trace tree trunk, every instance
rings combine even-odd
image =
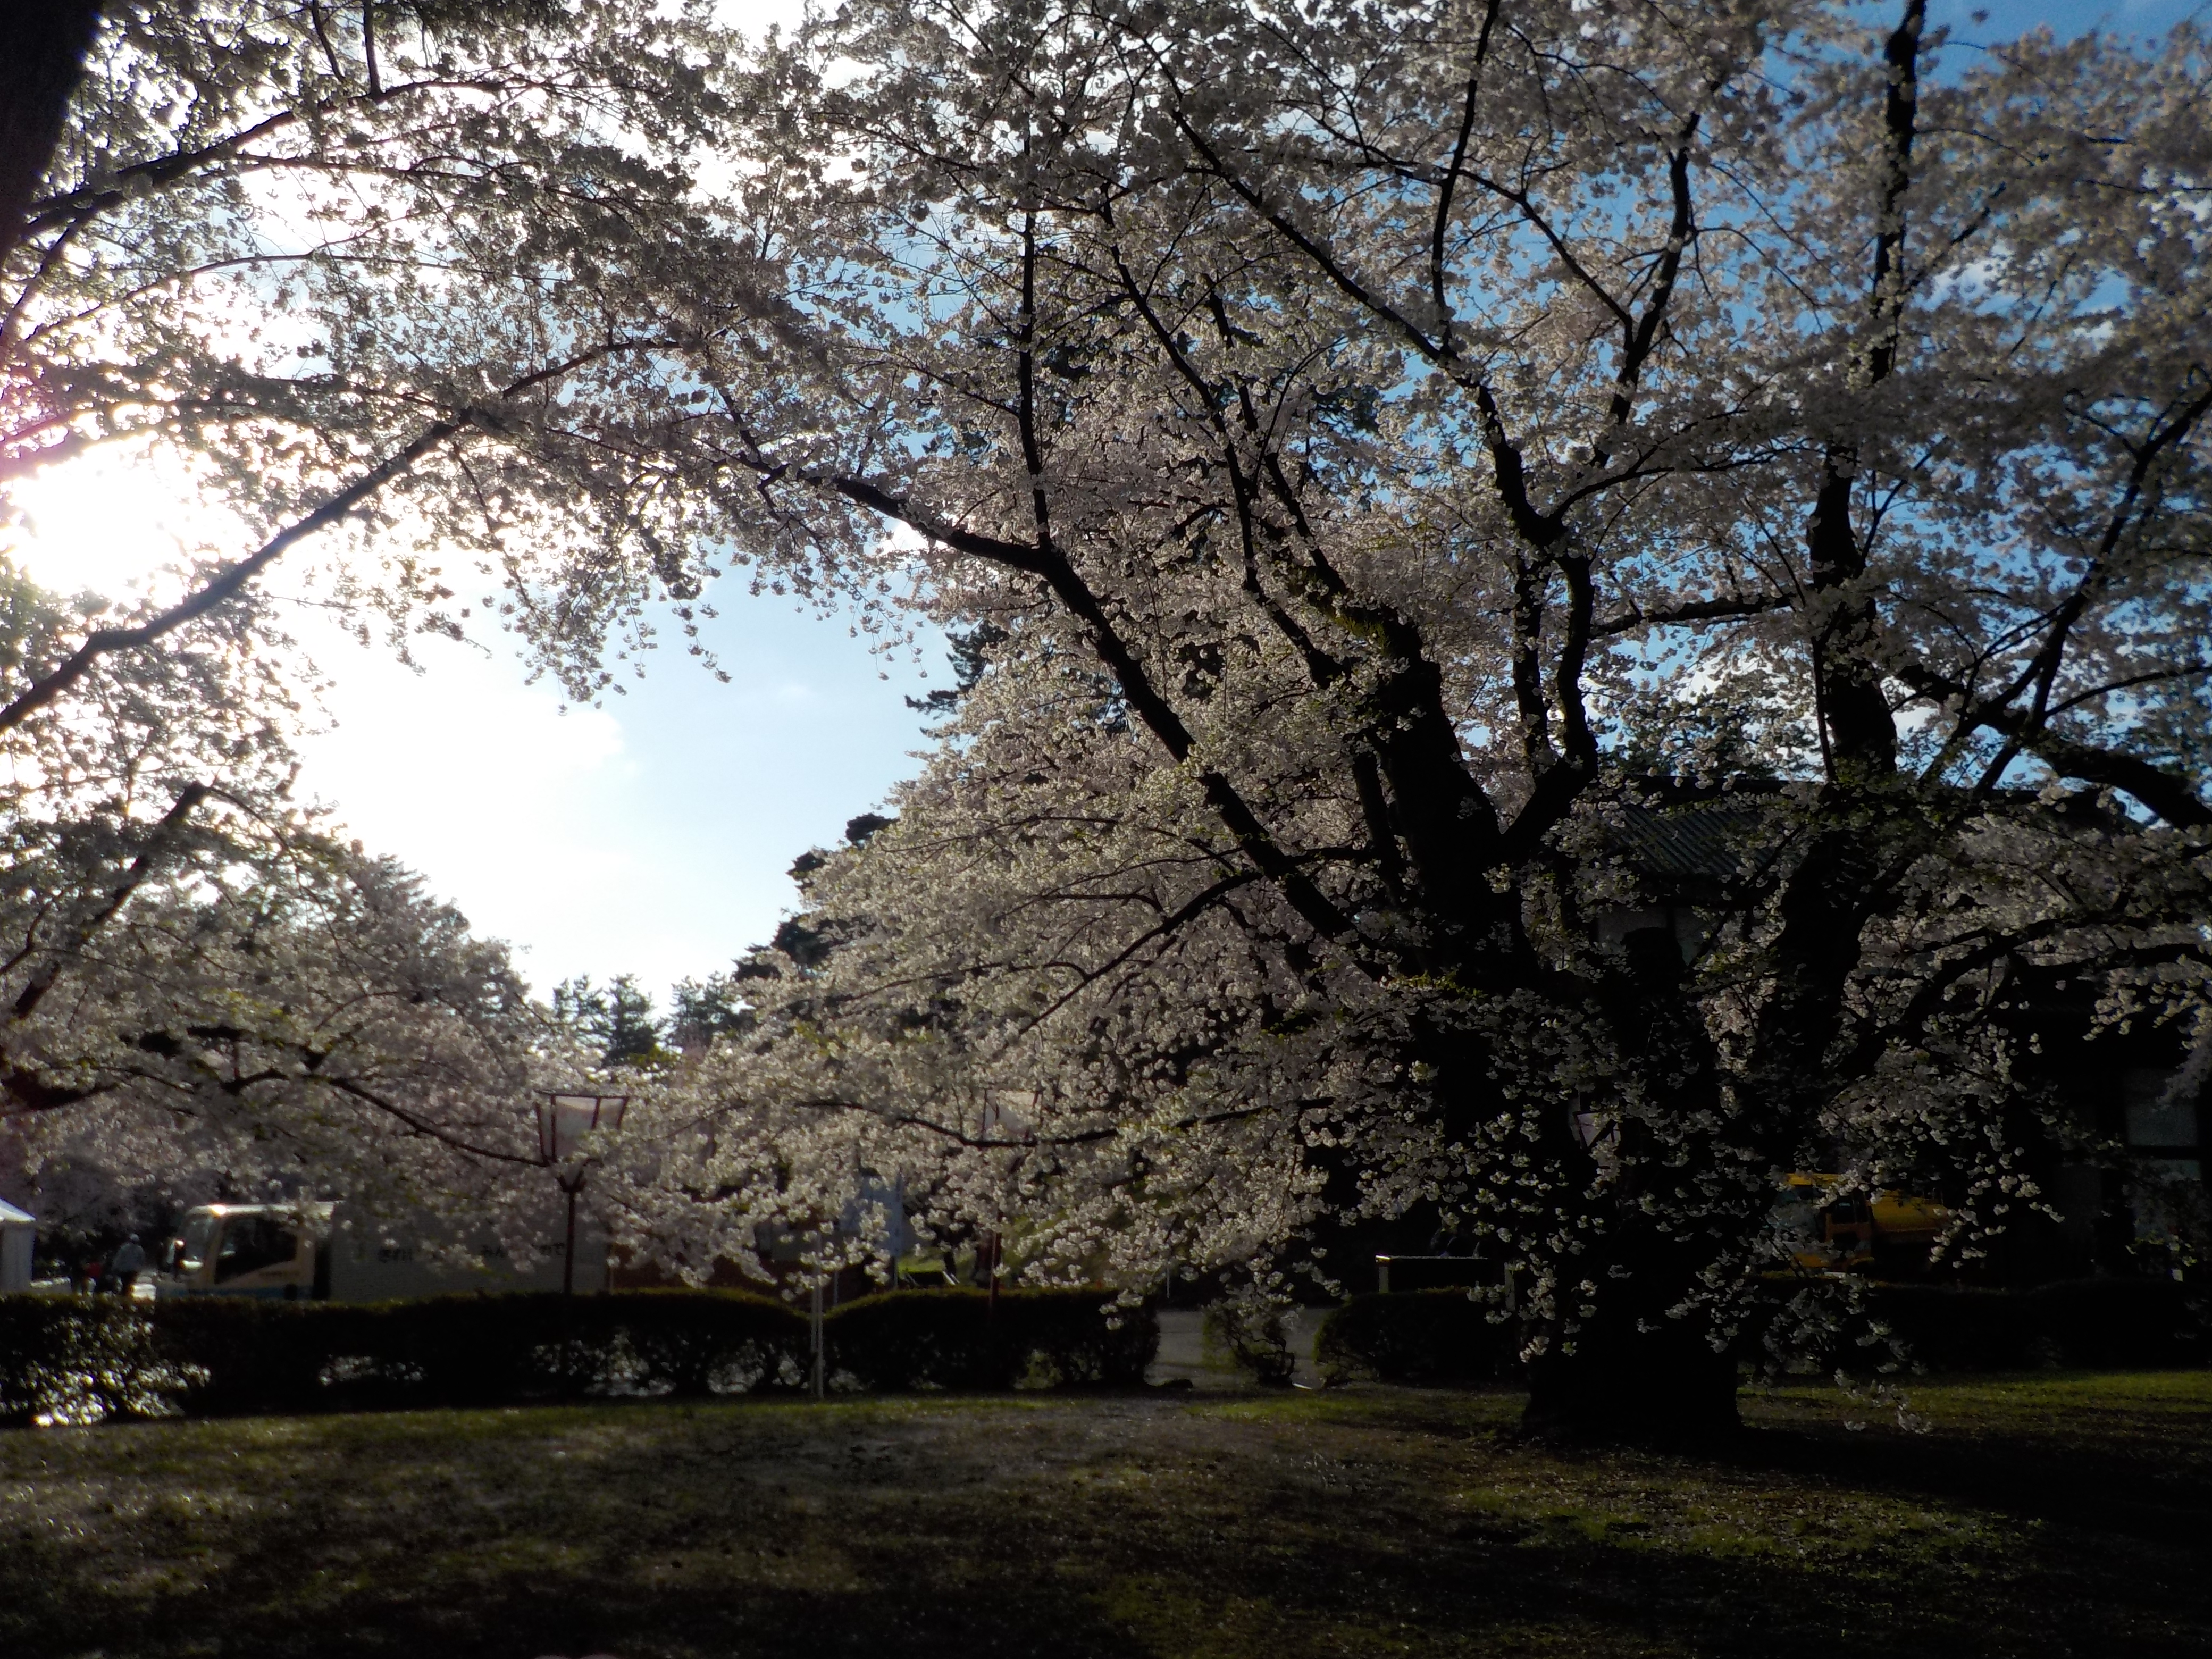
[[[1739,1168],[1740,1159],[1723,1145],[1734,1137],[1717,1087],[1711,1036],[1687,991],[1686,966],[1671,931],[1644,928],[1626,937],[1622,969],[1604,985],[1595,1008],[1640,1069],[1644,1088],[1662,1123],[1705,1126],[1671,1145],[1633,1117],[1614,1123],[1611,1145],[1620,1166],[1610,1183],[1613,1210],[1601,1217],[1607,1244],[1563,1269],[1570,1278],[1586,1273],[1595,1289],[1596,1310],[1532,1364],[1524,1428],[1547,1437],[1679,1441],[1719,1438],[1738,1431],[1735,1363],[1711,1346],[1711,1319],[1698,1294],[1716,1261],[1725,1261],[1765,1218],[1765,1194],[1715,1177]],[[1654,1198],[1671,1224],[1662,1226],[1644,1212],[1644,1200]],[[1687,1209],[1684,1189],[1707,1194],[1696,1213]],[[1563,1304],[1582,1300],[1575,1291],[1562,1289]],[[1693,1309],[1685,1316],[1669,1316],[1686,1302]]]
[[[12,251],[22,231],[27,211],[49,168],[61,135],[69,102],[82,75],[84,53],[94,38],[100,10],[100,0],[5,0],[0,9],[0,259]]]

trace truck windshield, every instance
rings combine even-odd
[[[1793,1192],[1775,1205],[1771,1213],[1771,1223],[1778,1235],[1794,1243],[1816,1238],[1820,1231],[1820,1212],[1815,1199]]]
[[[298,1238],[270,1216],[233,1216],[228,1218],[218,1252],[216,1278],[218,1284],[269,1266],[292,1261],[297,1254]]]
[[[198,1273],[207,1260],[209,1245],[217,1225],[217,1217],[204,1213],[191,1216],[187,1220],[183,1233],[179,1272],[187,1275]]]

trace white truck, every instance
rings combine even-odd
[[[452,1249],[460,1236],[453,1225],[422,1215],[402,1225],[383,1221],[345,1204],[304,1202],[287,1205],[207,1205],[185,1211],[155,1282],[160,1296],[216,1295],[362,1302],[406,1299],[471,1291],[559,1291],[563,1285],[563,1227],[550,1222],[530,1265],[520,1267],[489,1234],[467,1239],[462,1253]],[[598,1228],[579,1226],[574,1290],[594,1293],[608,1287],[609,1261],[606,1240]]]

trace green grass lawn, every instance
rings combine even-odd
[[[1513,1438],[1517,1396],[1381,1389],[1261,1397],[1018,1398],[598,1407],[182,1423],[0,1433],[0,1655],[39,1659],[203,1655],[582,1656],[1177,1656],[1745,1654],[1775,1659],[2212,1653],[2212,1373],[2199,1371],[1924,1382],[1913,1394],[1927,1431],[1847,1425],[1847,1401],[1809,1388],[1749,1400],[1753,1433],[1725,1456],[1540,1450]]]

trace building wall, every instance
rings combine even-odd
[[[36,1230],[33,1224],[16,1223],[0,1224],[0,1293],[27,1291],[32,1284]]]

